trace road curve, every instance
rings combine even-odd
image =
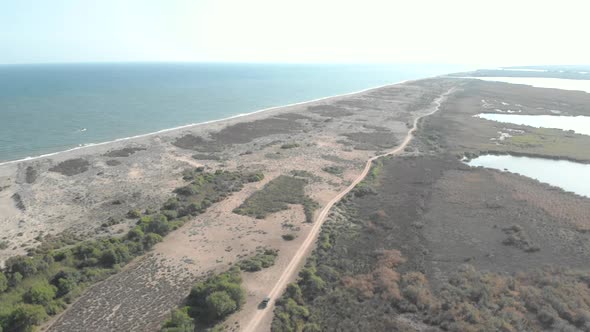
[[[262,310],[258,310],[254,316],[243,331],[246,332],[256,332],[258,326],[265,316],[273,312],[274,302],[282,293],[286,287],[288,282],[298,272],[297,268],[305,257],[307,252],[317,237],[326,218],[332,207],[353,189],[358,184],[364,179],[370,170],[373,161],[379,158],[400,153],[409,143],[413,139],[413,134],[417,129],[418,124],[421,119],[438,111],[442,102],[449,94],[453,92],[454,88],[452,88],[434,100],[435,108],[430,112],[414,119],[412,128],[409,130],[402,143],[394,149],[386,153],[372,157],[367,162],[361,174],[346,188],[331,200],[321,211],[307,237],[297,251],[268,295],[271,300],[266,308]]]

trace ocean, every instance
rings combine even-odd
[[[81,146],[105,142],[191,124],[215,120],[268,108],[351,92],[406,80],[439,75],[466,69],[455,66],[431,65],[350,65],[272,64],[229,64],[199,63],[141,64],[82,64],[6,65],[0,66],[0,163],[57,152]]]

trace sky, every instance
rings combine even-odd
[[[0,63],[111,62],[173,62],[177,61],[214,62],[357,63],[429,63],[492,66],[556,64],[590,64],[590,45],[586,35],[590,28],[590,1],[580,0],[496,0],[492,1],[466,0],[291,0],[68,0],[0,0]]]

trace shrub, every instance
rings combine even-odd
[[[76,288],[81,279],[81,274],[77,271],[64,271],[62,270],[55,275],[51,280],[51,284],[57,287],[57,297],[62,297],[67,294],[71,291]]]
[[[293,234],[286,234],[282,235],[282,238],[287,241],[291,241],[294,240],[296,236]]]
[[[240,268],[245,271],[252,272],[258,271],[264,268],[267,268],[273,265],[278,255],[278,251],[271,249],[266,249],[258,253],[254,256],[250,258],[244,260],[239,263]]]
[[[322,170],[328,173],[335,175],[339,175],[343,173],[343,168],[338,166],[328,166],[323,168],[322,169]]]
[[[288,144],[284,144],[279,148],[284,149],[290,149],[299,147],[300,145],[296,143],[286,143]]]
[[[127,218],[132,219],[138,218],[141,217],[141,211],[137,209],[133,210],[131,210],[126,214]]]
[[[149,249],[153,247],[156,244],[162,241],[163,240],[162,236],[159,235],[154,233],[147,233],[143,240],[144,247],[145,249]]]
[[[212,293],[206,297],[206,309],[208,318],[210,321],[214,321],[219,320],[225,317],[234,312],[238,309],[238,305],[230,296],[226,291],[217,291]]]
[[[189,307],[185,307],[173,310],[170,314],[170,318],[167,319],[164,323],[162,331],[164,332],[181,331],[194,331],[194,325],[193,320],[188,314]]]

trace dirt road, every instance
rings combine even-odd
[[[387,153],[375,156],[368,160],[361,174],[346,188],[329,202],[321,211],[307,237],[290,262],[283,272],[281,276],[268,295],[271,300],[266,308],[262,310],[258,310],[255,315],[243,331],[248,332],[258,331],[258,327],[262,320],[268,315],[272,314],[274,306],[274,302],[282,293],[291,279],[292,281],[298,272],[298,268],[307,255],[318,235],[324,222],[332,207],[353,189],[358,184],[363,180],[370,170],[374,160],[385,156],[398,154],[404,149],[413,138],[413,134],[417,129],[418,124],[421,119],[438,111],[442,102],[455,89],[451,89],[434,100],[434,107],[432,111],[414,119],[413,125],[400,145]]]

